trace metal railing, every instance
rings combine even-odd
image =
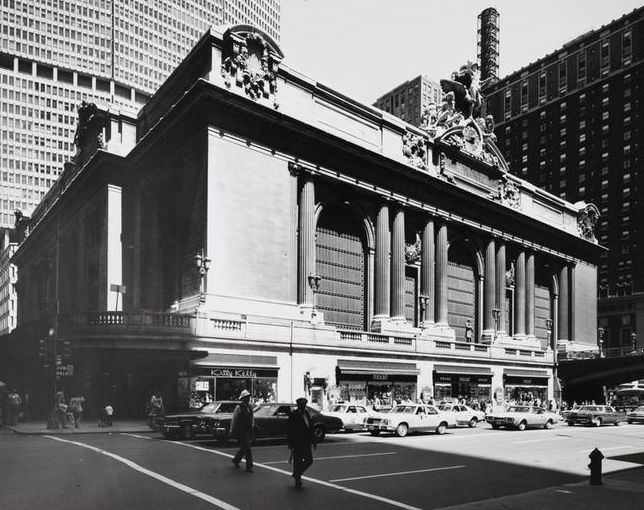
[[[578,351],[559,351],[557,356],[559,361],[565,361],[589,359],[610,358],[628,356],[644,355],[644,348],[642,347],[637,348],[622,346],[620,347],[601,349],[597,349]]]

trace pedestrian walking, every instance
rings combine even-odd
[[[58,428],[68,428],[66,419],[68,406],[65,402],[65,396],[63,391],[56,391],[55,398],[55,404],[54,413]]]
[[[314,436],[314,428],[311,415],[307,409],[307,398],[301,397],[296,400],[297,408],[290,414],[288,422],[288,447],[292,456],[293,470],[292,476],[295,480],[295,489],[302,489],[302,475],[310,466],[313,462],[312,448],[318,448]]]
[[[148,405],[148,425],[152,430],[156,430],[156,426],[154,422],[155,417],[164,415],[164,411],[163,400],[159,392],[155,390],[150,398]]]
[[[253,410],[250,404],[250,394],[247,390],[243,390],[239,397],[240,402],[235,409],[231,422],[230,431],[230,436],[237,439],[239,445],[239,449],[232,460],[233,466],[239,469],[242,458],[245,458],[246,464],[246,472],[253,473],[253,463],[251,445],[253,438],[254,419],[253,414]]]
[[[82,394],[71,397],[69,403],[69,411],[73,414],[74,418],[74,427],[79,428],[81,422],[81,418],[83,411],[83,405],[86,400]]]
[[[104,410],[105,412],[105,426],[108,427],[112,427],[112,417],[113,419],[114,410],[113,406],[109,403],[105,406]]]
[[[18,393],[14,388],[9,393],[7,397],[8,423],[10,425],[16,425],[20,408],[21,403],[22,405],[22,400]]]

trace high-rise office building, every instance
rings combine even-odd
[[[13,210],[18,209],[29,215],[62,171],[64,162],[72,158],[75,152],[74,139],[77,106],[83,100],[109,106],[114,109],[139,108],[187,54],[208,27],[215,25],[244,23],[255,25],[278,41],[280,30],[280,0],[274,0],[125,0],[1,0],[0,53],[0,227],[13,226]]]
[[[585,201],[597,205],[600,215],[596,234],[600,244],[610,250],[602,256],[598,274],[599,316],[598,343],[606,347],[642,345],[644,336],[644,257],[640,256],[644,245],[644,177],[643,112],[644,90],[644,8],[639,8],[600,28],[582,35],[544,57],[494,83],[484,90],[488,111],[494,115],[499,148],[503,151],[512,171],[521,177],[570,202]]]
[[[396,87],[376,100],[373,105],[374,106],[388,112],[405,121],[416,126],[420,125],[422,116],[424,111],[430,103],[440,105],[442,97],[442,93],[440,84],[431,80],[425,76],[421,75]]]

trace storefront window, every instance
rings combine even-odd
[[[243,390],[250,391],[253,402],[277,402],[277,370],[269,369],[223,368],[208,368],[200,370],[205,373],[190,378],[190,388],[188,405],[192,408],[200,408],[205,404],[213,401],[230,400],[237,400]]]

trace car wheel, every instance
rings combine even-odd
[[[314,427],[313,432],[314,437],[317,444],[318,443],[324,441],[326,433],[324,427],[318,425]]]
[[[475,417],[473,417],[468,423],[468,427],[473,428],[475,428],[476,427],[478,423],[478,419]]]
[[[525,421],[521,421],[518,425],[517,428],[519,431],[523,431],[525,430],[527,425]]]
[[[181,432],[180,434],[182,439],[185,440],[189,440],[194,438],[194,433],[189,425],[183,425],[181,428]]]
[[[379,436],[380,434],[380,430],[370,430],[369,433],[373,436]]]
[[[497,424],[491,424],[492,429],[497,430],[498,430],[500,426]]]
[[[628,420],[627,422],[628,424],[632,424],[634,422],[632,420]]]
[[[447,423],[443,422],[437,426],[436,431],[437,434],[441,435],[445,434],[446,431],[448,426]]]
[[[547,429],[551,429],[553,425],[553,422],[550,420],[549,420],[544,424],[544,428]]]
[[[602,422],[601,418],[597,417],[594,417],[592,420],[592,424],[594,427],[598,427],[601,426]]]
[[[175,436],[169,432],[163,431],[162,430],[162,434],[164,438],[169,439],[171,439]]]
[[[407,435],[408,431],[408,425],[404,423],[400,423],[397,427],[395,432],[398,437],[404,437]]]
[[[614,424],[615,426],[619,426],[620,424],[620,422],[619,421],[615,421]]]
[[[570,421],[567,421],[567,425],[570,426],[574,426],[574,423]]]

